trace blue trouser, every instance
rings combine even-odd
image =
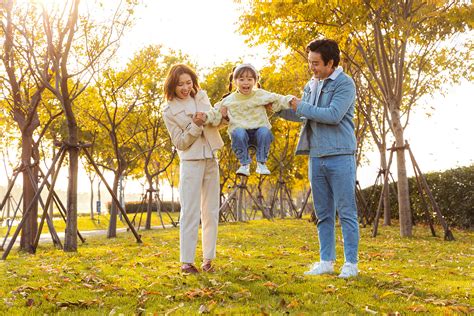
[[[231,136],[232,148],[237,157],[242,165],[250,164],[251,160],[248,151],[249,146],[252,146],[256,148],[256,157],[258,162],[263,163],[267,162],[270,145],[273,140],[273,136],[271,130],[266,127],[261,127],[256,129],[249,129],[237,128],[232,131]]]
[[[334,155],[336,156],[316,157],[311,157],[309,163],[309,174],[311,185],[315,210],[318,220],[317,226],[320,245],[320,260],[327,261],[333,261],[336,259],[335,243],[335,218],[337,209],[343,234],[345,262],[357,263],[358,259],[359,227],[357,213],[355,194],[356,173],[355,160],[354,155]]]

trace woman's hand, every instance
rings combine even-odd
[[[193,122],[198,126],[203,126],[206,120],[206,114],[203,112],[196,112],[193,117]]]

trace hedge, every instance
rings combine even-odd
[[[128,201],[130,202],[126,202],[126,213],[146,212],[147,208],[146,204],[142,205],[140,201]],[[172,202],[170,201],[162,201],[161,204],[161,211],[166,211],[171,212],[172,210]],[[179,202],[175,201],[174,204],[174,209],[175,213],[180,211],[180,206]],[[157,205],[156,203],[152,203],[152,210],[153,212],[157,212]],[[107,209],[110,214],[111,203],[109,201],[107,204]]]
[[[471,166],[452,169],[442,172],[437,172],[425,174],[428,185],[443,215],[450,226],[455,226],[461,228],[474,229],[474,165]],[[418,192],[418,188],[415,177],[409,178],[410,201],[414,222],[426,222],[426,218],[423,204]],[[398,218],[398,209],[397,198],[393,193],[397,183],[391,183],[390,194],[391,210],[392,218]],[[380,194],[381,187],[380,185],[375,188],[371,212],[375,212]],[[369,199],[372,186],[362,190],[364,197]],[[425,201],[429,201],[425,195]],[[436,214],[432,214],[434,219]]]

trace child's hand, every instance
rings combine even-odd
[[[220,112],[222,116],[225,120],[226,120],[230,119],[228,117],[228,111],[227,107],[221,107],[220,110]]]
[[[198,126],[202,126],[205,122],[207,117],[205,113],[203,112],[196,112],[193,117],[193,122]]]
[[[263,106],[268,110],[272,110],[273,103],[269,103],[265,105]]]

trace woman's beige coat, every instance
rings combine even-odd
[[[219,216],[220,183],[219,182],[219,168],[216,157],[219,149],[224,145],[217,128],[212,126],[198,126],[192,122],[193,115],[197,112],[206,112],[212,107],[205,91],[199,90],[191,102],[182,103],[177,100],[171,100],[165,108],[163,115],[165,123],[174,145],[177,149],[180,157],[180,174],[179,187],[181,208],[180,219],[180,261],[184,263],[193,263],[195,259],[199,225],[202,222],[202,247],[203,259],[211,260],[215,258]]]
[[[164,121],[171,136],[172,142],[177,149],[181,160],[195,160],[216,157],[216,153],[224,144],[217,128],[209,125],[203,126],[198,126],[192,122],[193,115],[197,112],[206,112],[210,110],[211,104],[205,91],[199,90],[194,98],[195,102],[194,106],[187,106],[175,99],[169,101],[164,110]],[[209,153],[209,146],[211,150]]]

